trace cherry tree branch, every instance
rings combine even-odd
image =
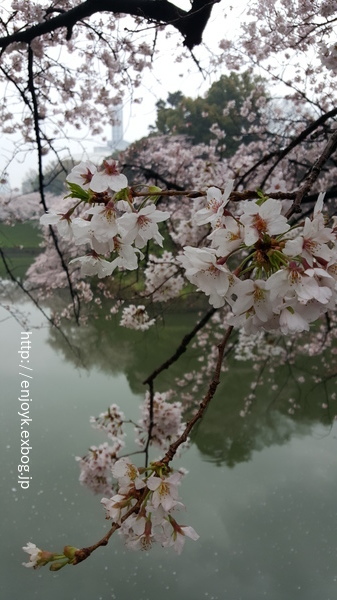
[[[48,208],[46,202],[44,188],[44,180],[42,160],[43,153],[39,122],[39,117],[38,102],[34,82],[33,59],[34,55],[30,45],[28,48],[28,89],[31,95],[32,101],[32,111],[34,124],[34,128],[38,157],[38,176],[39,192],[43,208],[47,212]],[[79,323],[80,303],[78,295],[76,291],[73,287],[68,267],[65,261],[61,250],[59,244],[57,236],[52,226],[49,224],[49,230],[57,253],[60,259],[62,267],[66,275],[73,306],[73,311],[77,325]]]
[[[154,381],[161,372],[169,368],[173,363],[177,361],[180,357],[187,349],[189,342],[194,338],[198,331],[202,329],[213,315],[217,309],[211,308],[202,318],[189,333],[184,336],[181,342],[176,350],[170,358],[166,360],[163,364],[152,372],[143,383],[144,385],[149,384]]]
[[[262,189],[267,180],[280,162],[284,158],[296,147],[318,128],[320,126],[324,124],[329,118],[334,118],[337,114],[337,108],[335,108],[322,115],[316,120],[308,125],[297,137],[290,142],[286,148],[279,153],[279,155],[274,163],[270,168],[266,174],[261,184]]]
[[[318,178],[319,175],[324,165],[331,156],[337,147],[337,127],[331,136],[322,153],[312,166],[308,175],[296,193],[296,195],[292,205],[285,216],[288,220],[294,213],[299,213],[302,211],[300,206],[304,197],[309,191]]]
[[[202,401],[196,414],[187,424],[183,433],[175,442],[170,445],[169,449],[162,460],[157,462],[167,466],[173,459],[180,445],[186,441],[191,431],[195,425],[203,416],[208,406],[215,394],[217,388],[220,382],[220,377],[222,364],[224,357],[225,349],[230,336],[233,330],[233,326],[230,326],[226,331],[222,341],[218,346],[218,355],[213,376],[206,394]],[[75,552],[75,558],[72,564],[75,565],[85,560],[99,547],[107,545],[111,536],[121,525],[131,515],[138,512],[143,501],[148,491],[146,488],[138,491],[138,498],[136,503],[121,519],[121,524],[113,523],[108,533],[96,543],[91,546],[80,549]],[[215,309],[211,309],[204,318],[210,313],[215,311]]]
[[[197,412],[191,420],[187,424],[183,433],[175,442],[171,444],[167,452],[161,462],[166,465],[172,461],[180,445],[182,445],[187,439],[191,431],[195,425],[203,416],[207,408],[214,396],[220,381],[221,370],[225,349],[230,336],[233,330],[233,326],[230,326],[226,331],[222,342],[217,346],[218,350],[218,356],[215,367],[213,377],[209,385],[208,390],[201,403]]]
[[[154,398],[154,381],[160,373],[167,369],[178,360],[183,353],[185,353],[190,342],[194,338],[198,331],[202,329],[217,310],[215,308],[211,308],[202,318],[189,333],[184,336],[175,352],[163,363],[151,373],[143,383],[144,385],[148,385],[150,397],[149,402],[149,424],[147,442],[144,450],[145,452],[146,464],[147,466],[149,448],[152,437],[152,431],[154,424],[153,414]]]
[[[67,30],[66,39],[71,40],[73,28],[77,23],[99,12],[107,12],[115,14],[125,14],[143,18],[158,25],[172,25],[184,36],[184,45],[190,50],[201,43],[204,29],[210,17],[213,5],[222,0],[193,0],[190,11],[182,10],[167,0],[87,0],[72,9],[62,12],[51,18],[46,14],[44,21],[30,27],[0,38],[0,48],[5,49],[11,44],[19,42],[31,43],[36,38],[62,28]]]

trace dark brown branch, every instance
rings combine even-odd
[[[73,28],[78,22],[99,12],[108,12],[116,14],[126,14],[139,17],[159,25],[172,25],[184,36],[184,45],[191,50],[195,46],[201,43],[204,29],[209,19],[213,5],[221,0],[194,0],[189,11],[182,10],[167,0],[87,0],[71,9],[30,27],[0,38],[0,48],[5,48],[14,43],[19,42],[29,43],[36,38],[62,28],[67,30],[66,39],[70,39]]]
[[[320,126],[324,124],[329,118],[334,118],[337,114],[337,108],[335,108],[322,115],[308,126],[294,139],[288,145],[284,150],[282,150],[274,163],[270,168],[266,174],[261,184],[262,190],[267,180],[280,162],[284,158],[296,147],[303,141]]]
[[[177,361],[180,357],[187,349],[189,343],[195,336],[197,332],[203,328],[216,311],[218,309],[211,308],[202,318],[190,332],[184,336],[182,340],[177,349],[172,356],[168,359],[159,367],[152,372],[143,383],[145,385],[150,385],[156,378],[161,372],[169,368],[173,363]]]
[[[171,444],[167,452],[161,462],[168,465],[173,459],[180,445],[187,441],[188,436],[195,425],[203,416],[209,404],[213,398],[220,382],[221,367],[223,361],[225,348],[229,338],[233,330],[233,326],[230,326],[227,330],[222,341],[218,346],[218,356],[212,380],[209,385],[208,390],[202,401],[196,414],[187,424],[183,433],[175,442]]]
[[[159,182],[170,188],[174,189],[174,190],[183,192],[184,188],[177,184],[173,183],[169,181],[163,176],[153,169],[152,168],[144,167],[140,165],[136,165],[129,163],[123,163],[121,168],[128,168],[137,169],[141,171],[146,180],[153,179],[157,182]]]
[[[216,363],[213,377],[206,394],[204,398],[200,404],[199,409],[195,416],[188,422],[183,433],[169,448],[163,459],[157,462],[167,465],[171,462],[175,455],[179,446],[187,440],[189,434],[194,426],[203,416],[216,391],[220,381],[221,368],[227,343],[233,329],[232,325],[226,331],[223,340],[218,346],[218,357]],[[114,522],[112,526],[105,536],[94,545],[76,551],[75,555],[75,559],[72,564],[76,565],[89,557],[93,551],[102,546],[106,546],[110,538],[115,531],[120,528],[120,524]],[[137,513],[149,489],[145,487],[141,492],[136,504],[121,518],[121,524],[132,514]],[[217,309],[212,309],[209,313]]]
[[[42,205],[45,211],[49,210],[46,203],[44,188],[44,181],[42,161],[43,150],[40,132],[39,119],[38,102],[34,84],[33,59],[33,52],[30,46],[28,48],[28,89],[31,95],[32,101],[32,109],[34,124],[35,137],[37,146],[38,158],[38,173],[39,191]],[[58,239],[52,226],[49,224],[49,229],[56,250],[61,262],[62,267],[66,275],[69,289],[71,295],[75,319],[77,324],[79,324],[79,320],[80,304],[78,295],[76,291],[73,287],[68,267],[65,261],[61,250],[59,246]]]
[[[149,401],[149,424],[147,441],[145,447],[146,467],[148,463],[148,454],[152,436],[152,431],[154,424],[153,414],[154,398],[154,381],[160,373],[167,369],[179,359],[182,354],[186,351],[189,343],[195,336],[199,330],[203,328],[216,311],[216,308],[210,309],[189,333],[184,336],[180,344],[172,356],[168,359],[160,366],[152,372],[152,374],[142,383],[149,386],[149,392],[150,396]]]

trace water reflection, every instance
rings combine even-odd
[[[314,386],[309,381],[299,384],[296,378],[296,365],[289,366],[281,364],[258,389],[257,396],[248,415],[242,418],[240,414],[244,398],[249,392],[255,376],[251,364],[230,360],[230,370],[222,376],[222,382],[214,399],[211,404],[203,421],[192,434],[192,439],[204,456],[218,464],[226,463],[230,467],[250,460],[253,452],[270,446],[287,444],[294,436],[307,436],[315,425],[321,424],[329,428],[337,411],[337,401],[332,393],[336,381]],[[116,375],[121,372],[125,375],[133,394],[145,394],[144,379],[174,352],[183,336],[193,327],[198,316],[196,312],[170,313],[165,317],[165,326],[160,325],[143,333],[119,327],[117,316],[107,321],[104,311],[97,311],[85,326],[79,328],[70,322],[64,322],[64,331],[71,344],[80,349],[82,362],[88,369]],[[176,364],[161,375],[156,384],[160,390],[175,388],[179,397],[180,388],[175,384],[175,379],[191,369],[195,369],[200,350],[189,348]],[[75,353],[55,329],[50,328],[48,342],[53,348],[60,352],[68,363],[78,364]],[[315,364],[316,358],[306,358],[307,368]],[[197,397],[200,401],[203,395],[201,390]]]
[[[165,316],[165,323],[154,327],[144,333],[124,328],[119,326],[119,317],[113,316],[110,320],[106,320],[104,310],[92,314],[87,325],[78,327],[69,321],[62,322],[62,328],[70,344],[58,334],[57,330],[50,328],[48,343],[59,352],[61,352],[65,360],[79,366],[76,356],[71,347],[80,349],[81,363],[89,369],[96,369],[105,373],[115,374],[125,373],[133,393],[144,393],[145,389],[142,383],[151,372],[169,357],[177,347],[184,335],[192,329],[197,319],[197,313],[170,313]],[[190,367],[198,353],[190,350],[169,372],[162,375],[160,381],[161,390],[166,385],[172,386],[174,377],[182,374],[186,368]]]
[[[294,600],[332,600],[336,594],[335,534],[337,485],[336,431],[330,429],[326,411],[322,407],[322,391],[317,387],[309,397],[304,386],[294,415],[289,413],[289,398],[299,391],[292,379],[287,390],[276,398],[268,380],[259,394],[250,415],[243,419],[239,416],[242,398],[250,388],[250,367],[246,364],[232,365],[205,417],[193,435],[193,446],[176,462],[190,470],[181,492],[187,508],[186,519],[200,534],[199,542],[187,544],[181,557],[162,549],[149,553],[127,553],[118,537],[81,565],[53,574],[45,570],[32,572],[20,567],[24,557],[20,547],[30,541],[55,550],[68,543],[84,546],[95,542],[107,528],[98,499],[80,487],[74,455],[83,454],[88,446],[104,441],[100,434],[89,428],[88,417],[105,409],[108,403],[120,399],[124,410],[137,419],[139,395],[143,390],[141,380],[171,352],[188,327],[185,316],[178,315],[177,321],[163,330],[149,331],[144,344],[137,332],[127,332],[103,320],[94,320],[81,330],[69,323],[65,331],[82,350],[89,370],[75,369],[76,359],[63,338],[48,326],[33,332],[32,356],[34,367],[32,442],[33,485],[26,493],[14,489],[18,449],[18,425],[14,399],[17,395],[17,346],[21,328],[16,322],[5,321],[1,323],[5,352],[0,366],[3,386],[6,390],[0,411],[5,460],[1,463],[3,493],[1,503],[3,544],[2,551],[3,574],[0,583],[4,598],[25,598],[29,600],[46,597],[50,600],[125,600],[129,598],[140,600],[204,599],[209,600]],[[179,369],[190,369],[194,350],[182,358]],[[287,366],[272,376],[275,384],[286,377]],[[160,386],[168,386],[172,380],[171,373],[165,372]],[[34,308],[29,307],[34,319],[41,320]]]

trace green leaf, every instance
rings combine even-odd
[[[64,197],[67,198],[76,198],[81,200],[85,202],[89,202],[92,196],[92,193],[88,191],[83,189],[82,187],[75,183],[66,182],[70,190],[69,194]]]
[[[128,201],[130,200],[130,196],[129,187],[127,187],[120,190],[117,193],[116,192],[114,197],[115,201],[125,200]]]

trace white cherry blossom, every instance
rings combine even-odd
[[[165,221],[170,217],[170,213],[157,210],[155,204],[151,204],[142,208],[138,212],[124,213],[119,219],[120,230],[122,239],[126,243],[134,243],[137,248],[143,248],[151,238],[162,247],[163,236],[159,232],[157,223]]]
[[[27,563],[22,563],[24,567],[32,568],[30,567],[36,568],[41,557],[42,550],[37,547],[34,543],[28,541],[27,546],[23,547],[24,552],[28,553],[29,555],[29,562]]]
[[[150,318],[146,310],[144,305],[130,305],[127,307],[123,308],[121,320],[120,325],[130,329],[144,331],[148,330],[151,326],[155,324],[156,320]]]
[[[284,249],[284,254],[290,257],[294,257],[299,256],[306,261],[312,267],[315,259],[322,259],[328,263],[334,255],[334,250],[329,247],[328,244],[332,238],[332,228],[325,228],[323,213],[319,213],[312,219],[306,218],[302,232],[295,238],[286,242]]]
[[[191,526],[186,526],[180,525],[172,518],[164,522],[163,527],[163,532],[162,547],[173,547],[177,554],[181,554],[184,545],[187,537],[195,541],[199,539],[199,536],[196,532]]]
[[[51,210],[46,213],[40,217],[40,223],[45,226],[50,225],[55,225],[60,236],[67,241],[72,241],[73,237],[73,230],[71,217],[69,213],[61,214]]]
[[[235,315],[242,314],[252,310],[260,321],[265,322],[272,317],[273,312],[271,303],[269,290],[266,289],[266,282],[263,280],[253,280],[249,279],[244,281],[240,281],[234,285],[231,291],[238,297],[232,305],[232,310]]]
[[[147,479],[146,484],[149,489],[153,491],[152,500],[153,508],[157,508],[161,505],[166,512],[170,511],[174,507],[178,497],[178,486],[182,478],[182,474],[178,472],[174,472],[173,474],[167,477],[159,477],[153,474]]]
[[[220,222],[223,215],[223,210],[229,201],[229,197],[234,185],[234,180],[230,179],[227,183],[223,194],[220,189],[213,186],[207,189],[206,203],[206,207],[199,210],[195,213],[194,218],[196,224],[199,225],[210,223],[215,226],[217,222]]]
[[[105,206],[99,205],[93,206],[84,213],[92,216],[90,226],[94,232],[94,237],[101,242],[107,242],[117,235],[118,231],[118,224],[116,218],[115,206],[113,202],[108,202]]]
[[[80,245],[89,244],[94,251],[99,254],[105,254],[110,253],[114,246],[112,238],[107,241],[103,242],[96,238],[96,231],[95,224],[93,224],[91,220],[80,217],[73,219],[72,227],[74,239],[74,245]]]
[[[126,491],[130,486],[134,486],[137,489],[142,489],[145,485],[144,481],[140,476],[139,472],[136,466],[131,462],[129,458],[123,457],[118,460],[112,467],[112,472],[113,476],[117,479],[120,487],[123,491],[122,493],[126,493],[125,489]]]
[[[238,220],[230,216],[226,216],[223,220],[223,226],[215,229],[208,237],[212,242],[212,247],[216,248],[218,255],[224,257],[235,251],[242,245],[244,237],[244,229]]]
[[[71,172],[67,175],[66,180],[70,183],[74,183],[86,190],[90,188],[92,179],[94,175],[97,171],[97,167],[90,161],[83,161],[77,165],[72,168]]]
[[[225,296],[229,289],[234,277],[227,266],[217,263],[217,254],[215,250],[207,248],[200,249],[188,246],[184,248],[184,255],[177,257],[177,260],[182,264],[186,271],[186,277],[203,292],[210,297],[209,301],[215,308],[219,308],[225,304]]]
[[[122,189],[127,187],[128,183],[127,179],[125,175],[120,173],[117,167],[116,161],[112,159],[103,161],[103,169],[96,172],[93,176],[90,185],[90,189],[95,192],[100,193],[110,189],[116,192]]]
[[[106,518],[110,518],[115,522],[120,524],[122,518],[128,511],[135,502],[135,500],[126,495],[121,494],[117,494],[110,498],[102,498],[101,503],[105,507],[106,513]]]
[[[270,236],[282,234],[289,230],[289,225],[286,218],[281,214],[282,204],[276,200],[268,198],[261,206],[255,202],[247,201],[242,203],[243,209],[243,213],[240,218],[240,222],[244,225],[244,241],[247,246],[250,246],[254,244],[266,234]]]
[[[114,269],[114,265],[110,262],[102,258],[97,254],[93,251],[92,253],[82,257],[78,257],[70,261],[70,264],[80,265],[81,271],[81,276],[88,276],[97,275],[100,279],[111,275]]]
[[[138,259],[143,259],[144,257],[143,253],[139,249],[135,248],[130,244],[126,243],[120,236],[115,236],[113,239],[113,250],[119,255],[110,263],[115,267],[121,268],[129,270],[133,270],[137,269],[138,265]]]

